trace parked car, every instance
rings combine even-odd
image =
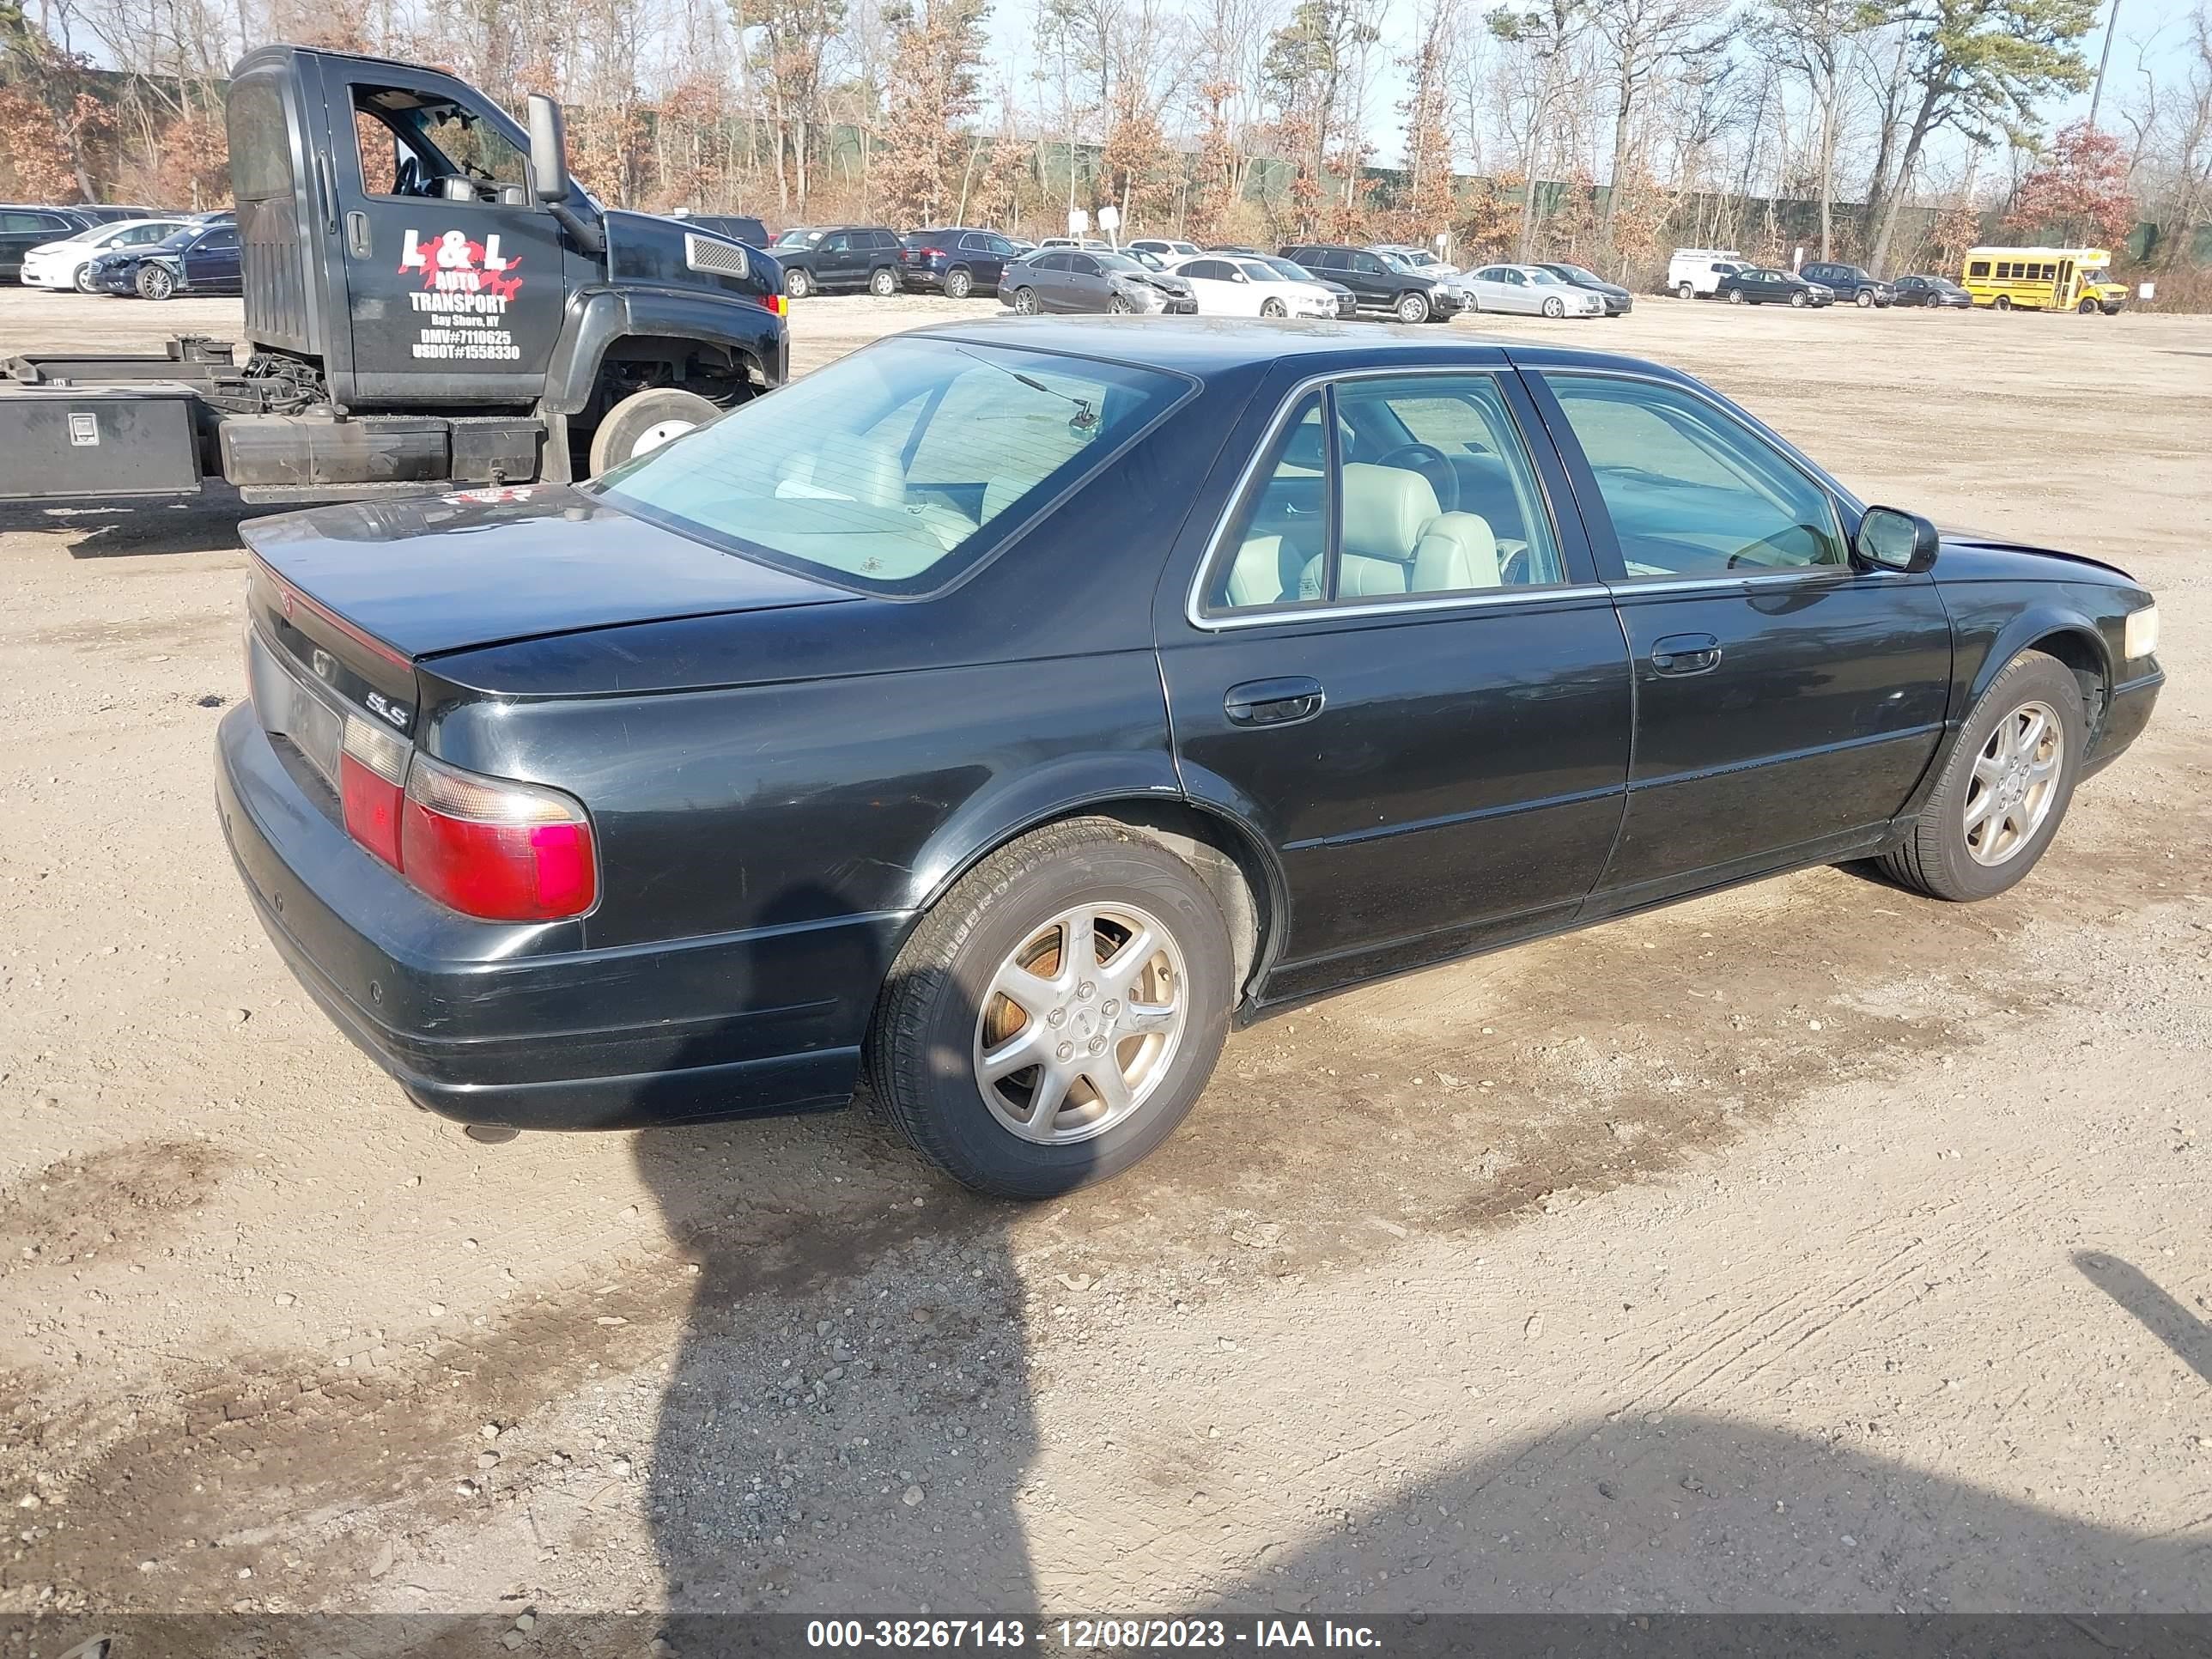
[[[1972,309],[1973,302],[1971,295],[1952,279],[1940,276],[1913,274],[1899,277],[1893,285],[1893,303],[1899,307],[1923,307]]]
[[[92,259],[86,280],[87,291],[135,295],[150,301],[163,301],[178,295],[239,294],[241,290],[240,237],[234,222],[189,226],[159,241],[106,250]]]
[[[1249,252],[1246,250],[1217,249],[1206,250],[1212,252],[1245,252],[1247,257],[1258,258],[1290,279],[1311,283],[1329,294],[1335,304],[1335,314],[1340,320],[1356,318],[1358,308],[1357,295],[1344,283],[1324,277],[1279,256]]]
[[[899,240],[892,231],[880,227],[847,226],[787,229],[768,250],[783,267],[786,295],[800,299],[811,294],[866,291],[884,297],[898,292],[902,285]]]
[[[1853,304],[1862,308],[1887,307],[1893,302],[1893,289],[1857,265],[1828,262],[1810,262],[1800,267],[1798,274],[1807,281],[1829,288],[1838,301]]]
[[[1571,263],[1557,262],[1540,262],[1537,268],[1547,271],[1569,284],[1599,295],[1605,302],[1605,314],[1609,317],[1627,314],[1633,307],[1633,297],[1630,291],[1620,284],[1607,281],[1585,268]]]
[[[23,258],[35,247],[74,235],[86,229],[92,221],[73,211],[52,207],[0,204],[0,278],[19,279]]]
[[[1079,248],[1091,252],[1118,252],[1112,243],[1101,239],[1059,236],[1042,238],[1037,246],[1042,249],[1064,248]]]
[[[1461,310],[1461,302],[1442,282],[1393,262],[1367,249],[1341,245],[1296,245],[1281,248],[1279,256],[1328,279],[1351,288],[1361,309],[1387,312],[1406,324],[1445,319]]]
[[[89,280],[93,260],[102,252],[149,245],[190,228],[188,221],[176,218],[151,218],[106,222],[87,227],[62,240],[42,244],[24,253],[18,276],[25,286],[94,291]]]
[[[165,216],[143,204],[78,204],[68,207],[66,210],[93,224],[120,222],[125,221]]]
[[[1715,296],[1733,304],[1784,304],[1801,308],[1833,304],[1834,291],[1782,270],[1761,267],[1747,267],[1725,274],[1719,279]]]
[[[1164,260],[1170,261],[1195,255],[1203,251],[1196,244],[1188,241],[1161,238],[1141,237],[1132,240],[1122,245],[1127,250],[1149,252]]]
[[[1005,265],[1019,256],[1014,244],[999,233],[981,229],[945,228],[910,233],[902,239],[899,257],[902,282],[908,289],[940,291],[950,298],[961,299],[978,289],[996,293]]]
[[[1138,255],[1064,247],[1046,247],[1008,270],[1000,287],[1000,300],[1021,315],[1046,312],[1107,313],[1120,314],[1196,314],[1199,307],[1188,283],[1163,268],[1149,268]]]
[[[1455,269],[1429,247],[1411,245],[1370,245],[1370,251],[1389,256],[1418,270],[1443,278],[1456,275]]]
[[[691,212],[688,210],[676,210],[667,216],[757,249],[767,252],[772,240],[763,221],[750,216]]]
[[[538,1128],[624,1127],[842,1103],[865,1070],[880,1105],[928,1159],[981,1191],[1037,1199],[1115,1175],[1158,1146],[1199,1101],[1232,1024],[1339,988],[1802,866],[1872,859],[1897,884],[1951,901],[1989,897],[2027,877],[2057,836],[2075,789],[2144,730],[2162,684],[2153,596],[2106,562],[1936,529],[1911,513],[1869,504],[1730,400],[1671,368],[1589,350],[1231,322],[1164,330],[1073,318],[906,332],[851,354],[589,482],[364,502],[248,520],[247,682],[217,736],[217,812],[250,899],[279,953],[338,1025],[422,1104],[462,1121]],[[1767,971],[1829,981],[1783,953]]]
[[[1336,295],[1300,272],[1294,277],[1262,258],[1200,253],[1175,261],[1168,268],[1187,283],[1194,298],[1198,314],[1242,317],[1334,319],[1339,313]]]
[[[1603,295],[1571,284],[1546,268],[1536,265],[1498,264],[1477,268],[1468,276],[1475,310],[1541,315],[1555,318],[1605,315],[1607,307]]]
[[[1749,265],[1741,254],[1732,250],[1689,249],[1676,249],[1670,258],[1666,287],[1682,299],[1714,296],[1722,277]]]

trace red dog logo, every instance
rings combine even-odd
[[[446,230],[432,246],[423,244],[417,231],[410,228],[405,234],[399,271],[422,270],[423,289],[490,294],[512,301],[519,291],[521,277],[508,273],[519,269],[520,258],[503,258],[499,252],[499,236],[495,233],[481,242],[469,239],[464,230]]]

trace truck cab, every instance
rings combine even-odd
[[[775,258],[700,225],[603,208],[568,177],[559,106],[533,94],[526,128],[483,92],[435,68],[341,52],[280,45],[252,52],[234,70],[226,106],[246,322],[243,355],[209,341],[173,342],[165,358],[21,357],[8,370],[27,391],[113,388],[116,381],[191,392],[198,445],[188,488],[216,472],[252,499],[320,499],[436,484],[561,481],[600,471],[783,381],[788,368],[782,273]],[[34,457],[40,423],[15,396],[0,399],[0,434]],[[0,496],[23,499],[55,494],[27,459],[21,474],[0,461]],[[113,395],[66,428],[79,446],[121,406]],[[179,481],[186,467],[172,457],[133,476]]]

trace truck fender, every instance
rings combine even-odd
[[[775,349],[781,321],[763,307],[757,328],[745,326],[741,308],[733,308],[726,299],[671,289],[596,287],[582,289],[570,297],[548,368],[544,408],[562,416],[580,413],[589,404],[601,365],[610,347],[628,335],[684,339],[725,348],[750,362],[770,386],[780,368],[780,353]]]

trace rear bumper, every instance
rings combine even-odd
[[[944,273],[939,270],[901,267],[901,278],[902,286],[908,289],[929,290],[941,290],[944,284]]]
[[[869,1009],[906,917],[885,915],[613,949],[531,953],[550,930],[472,921],[431,902],[355,844],[316,801],[246,705],[225,716],[218,733],[217,805],[228,842],[262,924],[290,970],[338,1027],[423,1107],[462,1121],[538,1129],[614,1128],[823,1109],[849,1098]]]

